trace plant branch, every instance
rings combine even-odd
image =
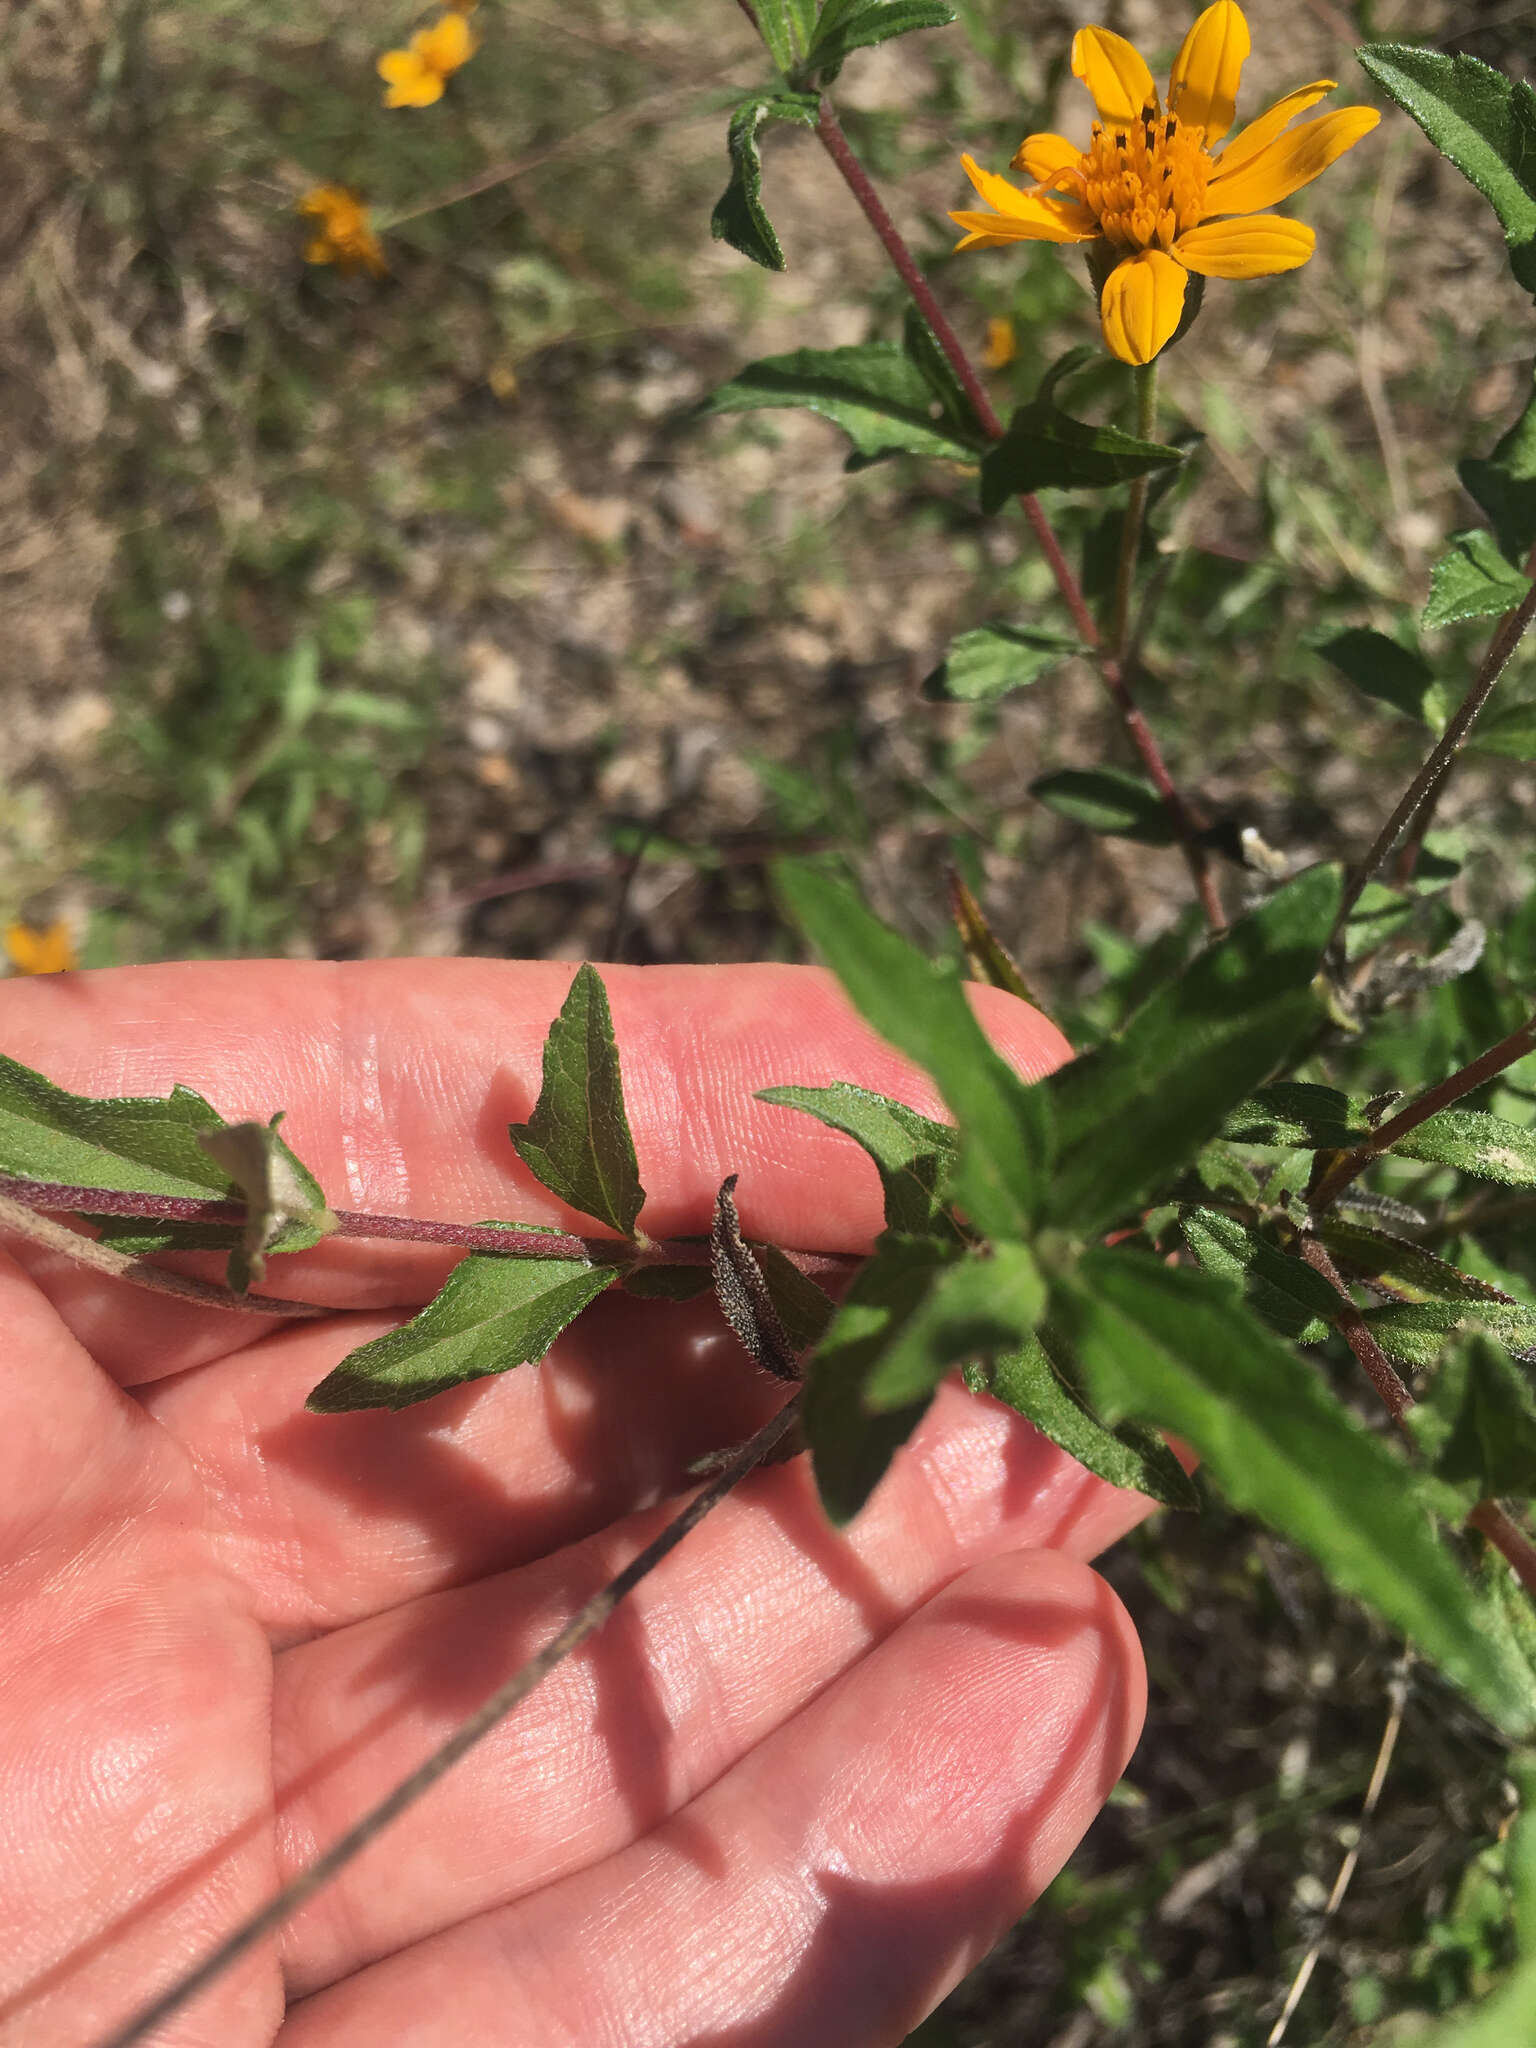
[[[1369,880],[1385,862],[1405,830],[1413,827],[1420,844],[1454,761],[1504,669],[1536,614],[1536,584],[1534,580],[1531,591],[1500,620],[1465,697],[1362,861],[1349,878],[1335,931],[1340,931]],[[1536,579],[1536,550],[1533,546],[1525,564],[1526,573]]]
[[[1508,1562],[1528,1594],[1536,1600],[1536,1545],[1495,1500],[1485,1499],[1477,1504],[1468,1517],[1468,1526],[1476,1529]]]
[[[424,1794],[516,1707],[574,1650],[601,1628],[618,1606],[719,1503],[770,1454],[787,1432],[799,1411],[798,1392],[737,1452],[679,1514],[570,1620],[550,1642],[499,1688],[445,1742],[332,1845],[222,1941],[207,1957],[144,2007],[121,2028],[98,2042],[95,2048],[132,2048],[209,1986],[253,1946],[270,1935]]]
[[[1476,1059],[1431,1088],[1375,1130],[1364,1142],[1334,1160],[1308,1199],[1313,1210],[1325,1209],[1375,1158],[1390,1149],[1391,1145],[1434,1115],[1459,1100],[1536,1048],[1536,1014],[1527,1022]]]
[[[1117,651],[1105,647],[1079,582],[1043,507],[1033,493],[1020,493],[1019,502],[1050,569],[1060,595],[1122,719],[1125,729],[1167,810],[1211,930],[1218,934],[1227,927],[1204,847],[1200,845],[1195,822],[1174,783],[1152,733],[1136,703]],[[829,98],[821,96],[816,134],[869,222],[954,371],[984,433],[993,440],[1003,437],[1003,426],[969,357],[844,133]]]
[[[152,1292],[227,1311],[297,1318],[324,1316],[335,1312],[316,1304],[274,1297],[236,1294],[233,1290],[152,1265],[139,1256],[127,1254],[97,1239],[84,1236],[9,1193],[0,1193],[0,1226],[98,1271]],[[18,1183],[0,1181],[0,1186],[14,1188]]]

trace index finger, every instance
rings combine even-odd
[[[236,962],[126,968],[0,983],[0,1049],[77,1093],[165,1095],[176,1082],[199,1089],[228,1120],[288,1112],[283,1133],[337,1208],[463,1222],[492,1217],[595,1231],[537,1183],[514,1153],[506,1126],[527,1119],[540,1091],[542,1042],[575,973],[575,964],[446,959],[316,963]],[[861,1253],[882,1222],[878,1175],[856,1145],[798,1112],[757,1102],[756,1091],[778,1084],[852,1081],[933,1115],[943,1114],[932,1084],[857,1019],[832,979],[817,969],[763,966],[603,968],[646,1202],[641,1225],[654,1238],[706,1230],[720,1181],[739,1173],[738,1204],[747,1233],[801,1249]],[[282,1265],[282,1291],[351,1308],[416,1305],[437,1287],[453,1257],[430,1248],[334,1239]],[[162,1372],[226,1353],[269,1326],[141,1295],[133,1323],[152,1340]],[[972,999],[994,1043],[1028,1077],[1040,1076],[1068,1056],[1066,1040],[1036,1011],[997,990],[975,989]],[[121,1289],[47,1258],[28,1260],[79,1334],[99,1348],[122,1311]]]

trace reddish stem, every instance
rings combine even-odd
[[[1226,929],[1226,920],[1196,824],[1173,780],[1150,729],[1135,703],[1123,663],[1106,648],[1083,592],[1043,507],[1034,493],[1020,493],[1020,503],[1078,633],[1090,653],[1137,752],[1167,811],[1211,930],[1218,933]],[[1002,438],[1004,428],[962,344],[842,130],[830,101],[823,95],[818,110],[817,135],[854,196],[948,360],[984,432],[993,440]]]
[[[1491,1079],[1536,1048],[1536,1015],[1493,1047],[1425,1093],[1380,1126],[1363,1143],[1336,1160],[1321,1179],[1309,1200],[1314,1211],[1326,1207],[1375,1159],[1413,1129]]]
[[[1529,1595],[1536,1600],[1536,1545],[1496,1501],[1486,1499],[1475,1506],[1468,1518],[1468,1526],[1476,1529],[1505,1557]]]
[[[1500,676],[1536,613],[1536,580],[1532,586],[1521,602],[1502,617],[1462,703],[1353,875],[1346,890],[1336,929],[1340,931],[1368,881],[1385,862],[1404,830],[1412,826],[1413,835],[1399,879],[1410,880],[1417,854],[1455,759]],[[1536,579],[1536,549],[1532,547],[1525,564],[1526,574]]]

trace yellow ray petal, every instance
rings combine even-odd
[[[1088,88],[1100,119],[1108,126],[1124,126],[1135,120],[1145,105],[1156,100],[1156,89],[1150,70],[1135,47],[1118,35],[1096,26],[1079,29],[1072,44],[1072,73]]]
[[[1321,174],[1327,167],[1379,124],[1379,112],[1367,107],[1349,107],[1332,112],[1280,136],[1231,168],[1224,159],[1212,175],[1207,188],[1206,211],[1209,216],[1252,213],[1272,207]]]
[[[978,194],[1008,220],[1023,224],[1020,230],[1004,239],[1026,238],[1066,242],[1094,239],[1098,232],[1097,221],[1087,207],[1068,198],[1046,197],[1021,190],[1005,178],[982,169],[970,155],[963,155],[961,163]],[[990,221],[991,216],[966,216],[963,225],[974,220]]]
[[[1207,223],[1187,231],[1175,241],[1172,253],[1189,269],[1203,275],[1232,279],[1254,278],[1294,269],[1306,263],[1315,251],[1315,233],[1309,226],[1283,217],[1267,215]]]
[[[1145,250],[1121,262],[1110,274],[1101,292],[1101,322],[1106,345],[1117,358],[1135,366],[1150,362],[1174,334],[1182,314],[1188,275],[1183,266],[1161,250]]]
[[[1218,169],[1230,172],[1246,164],[1281,133],[1300,114],[1307,111],[1336,86],[1337,81],[1319,80],[1293,90],[1275,102],[1261,115],[1244,127],[1216,158]]]
[[[1237,0],[1217,0],[1203,11],[1188,32],[1171,71],[1167,111],[1177,115],[1182,124],[1204,128],[1207,145],[1220,140],[1231,128],[1243,63],[1251,48],[1248,26]]]
[[[465,14],[450,10],[433,26],[412,37],[412,47],[427,65],[446,76],[467,61],[477,46]]]
[[[1048,183],[1058,171],[1077,168],[1082,159],[1082,151],[1065,137],[1051,133],[1037,133],[1025,138],[1011,160],[1010,169],[1027,173],[1035,183]]]
[[[962,240],[955,245],[956,250],[1035,240],[1057,243],[1073,243],[1094,238],[1065,227],[1055,219],[1037,221],[998,214],[966,211],[951,211],[948,217],[965,231]]]

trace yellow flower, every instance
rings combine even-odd
[[[42,931],[20,920],[9,924],[4,932],[4,950],[16,972],[23,975],[43,975],[70,971],[78,965],[66,923],[60,918]]]
[[[443,14],[436,24],[413,35],[407,49],[390,50],[379,58],[376,69],[389,86],[384,102],[387,107],[426,107],[442,97],[446,79],[472,57],[479,44],[466,19],[466,10],[454,8]]]
[[[296,203],[299,213],[319,218],[320,228],[304,249],[304,260],[312,264],[334,263],[349,274],[363,268],[378,278],[388,273],[379,241],[369,224],[368,213],[356,194],[340,186],[322,185],[312,188]]]
[[[986,339],[982,360],[985,367],[992,370],[1002,370],[1015,360],[1017,353],[1017,336],[1013,321],[1007,317],[993,317],[987,321]]]
[[[970,181],[995,212],[955,212],[950,217],[966,231],[959,248],[1033,240],[1085,244],[1099,294],[1104,341],[1115,356],[1133,366],[1149,363],[1176,333],[1183,315],[1188,274],[1249,279],[1300,267],[1315,250],[1311,228],[1266,211],[1308,183],[1377,125],[1379,113],[1367,107],[1345,107],[1293,128],[1291,123],[1334,88],[1335,81],[1317,80],[1285,95],[1222,148],[1232,124],[1241,67],[1250,47],[1249,29],[1236,0],[1218,0],[1199,15],[1173,64],[1165,112],[1144,59],[1127,40],[1100,27],[1084,27],[1074,38],[1071,68],[1092,95],[1098,117],[1086,152],[1059,134],[1027,136],[1010,163],[1035,181],[1027,191],[963,158]]]

